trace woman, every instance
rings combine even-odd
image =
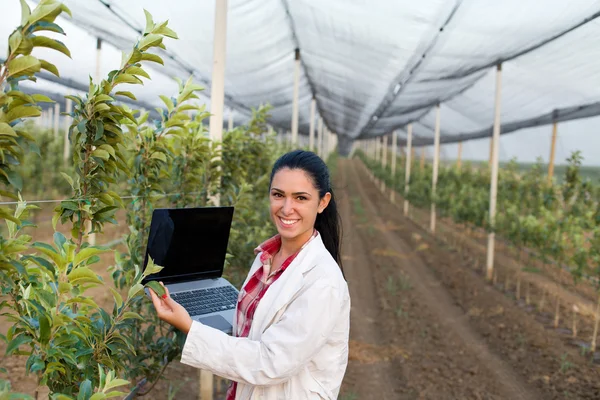
[[[239,295],[232,337],[191,319],[185,309],[169,297],[168,292],[161,299],[151,290],[152,300],[160,318],[188,334],[183,350],[181,362],[213,373],[233,381],[226,400],[241,399],[336,399],[347,366],[348,356],[350,301],[348,289],[341,266],[339,217],[326,165],[318,156],[311,152],[297,150],[284,155],[275,162],[270,179],[270,215],[279,233],[255,249],[257,255]]]

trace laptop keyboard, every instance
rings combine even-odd
[[[201,315],[216,312],[234,309],[237,303],[238,293],[232,286],[224,286],[214,288],[202,289],[184,292],[175,293],[170,296],[185,308],[191,316]]]

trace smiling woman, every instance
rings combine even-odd
[[[278,399],[337,399],[348,362],[348,347],[350,315],[350,301],[348,287],[343,275],[340,258],[340,228],[339,217],[327,167],[321,158],[311,152],[298,150],[286,154],[276,161],[271,174],[270,187],[270,215],[279,233],[257,247],[255,260],[239,295],[232,337],[191,319],[183,307],[170,298],[168,292],[161,298],[151,291],[153,302],[160,318],[188,334],[181,359],[183,363],[207,370],[233,381],[226,400],[259,398]]]

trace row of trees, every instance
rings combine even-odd
[[[57,172],[54,148],[58,141],[26,121],[41,116],[40,103],[52,101],[42,95],[28,95],[19,90],[19,82],[33,79],[42,68],[59,76],[56,66],[30,55],[36,47],[47,47],[69,55],[68,49],[59,41],[39,35],[43,30],[65,34],[56,21],[57,16],[71,13],[65,5],[55,0],[42,0],[33,10],[22,0],[22,23],[9,37],[9,55],[0,70],[0,169],[1,197],[18,200],[16,207],[0,207],[0,216],[6,226],[0,237],[0,312],[11,323],[8,331],[0,339],[6,342],[6,356],[27,355],[26,371],[37,376],[40,388],[47,385],[52,399],[100,399],[147,394],[167,365],[180,354],[184,338],[175,330],[158,320],[143,292],[142,278],[161,269],[151,262],[144,269],[143,254],[152,210],[158,206],[186,207],[212,205],[217,197],[222,205],[236,206],[230,242],[227,272],[238,283],[252,260],[254,246],[270,234],[267,205],[268,175],[275,156],[282,151],[266,133],[267,107],[255,110],[249,123],[226,133],[221,144],[210,140],[204,123],[208,115],[195,93],[203,89],[191,81],[178,81],[179,88],[175,97],[160,96],[165,106],[158,109],[160,120],[150,121],[148,112],[132,109],[118,102],[119,96],[135,100],[133,93],[121,89],[123,84],[142,84],[149,76],[143,67],[148,63],[163,64],[162,59],[153,50],[165,47],[163,39],[178,37],[165,22],[156,24],[147,12],[147,24],[142,36],[118,67],[100,82],[90,82],[88,94],[68,97],[74,102],[69,138],[73,156],[72,164]],[[27,203],[20,193],[26,185],[37,195],[37,187],[54,180],[58,183],[59,175],[61,188],[70,195],[54,209],[53,226],[64,224],[70,228],[70,237],[55,231],[52,242],[32,242],[30,217],[37,207]],[[126,251],[88,243],[89,234],[102,232],[105,226],[126,222],[130,231],[123,239]],[[113,293],[114,305],[103,309],[88,293],[89,289],[103,285]],[[114,264],[110,268],[113,283],[103,282],[96,269],[103,253],[114,253]],[[0,398],[9,397],[10,384],[0,380]],[[118,221],[116,215],[122,209],[127,221]],[[134,197],[131,201],[124,199],[123,194]]]

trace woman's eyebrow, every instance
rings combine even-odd
[[[295,196],[300,195],[304,195],[311,196],[311,194],[307,192],[296,192],[291,194]],[[286,193],[282,190],[277,188],[271,188],[272,191],[276,191],[280,193]]]

